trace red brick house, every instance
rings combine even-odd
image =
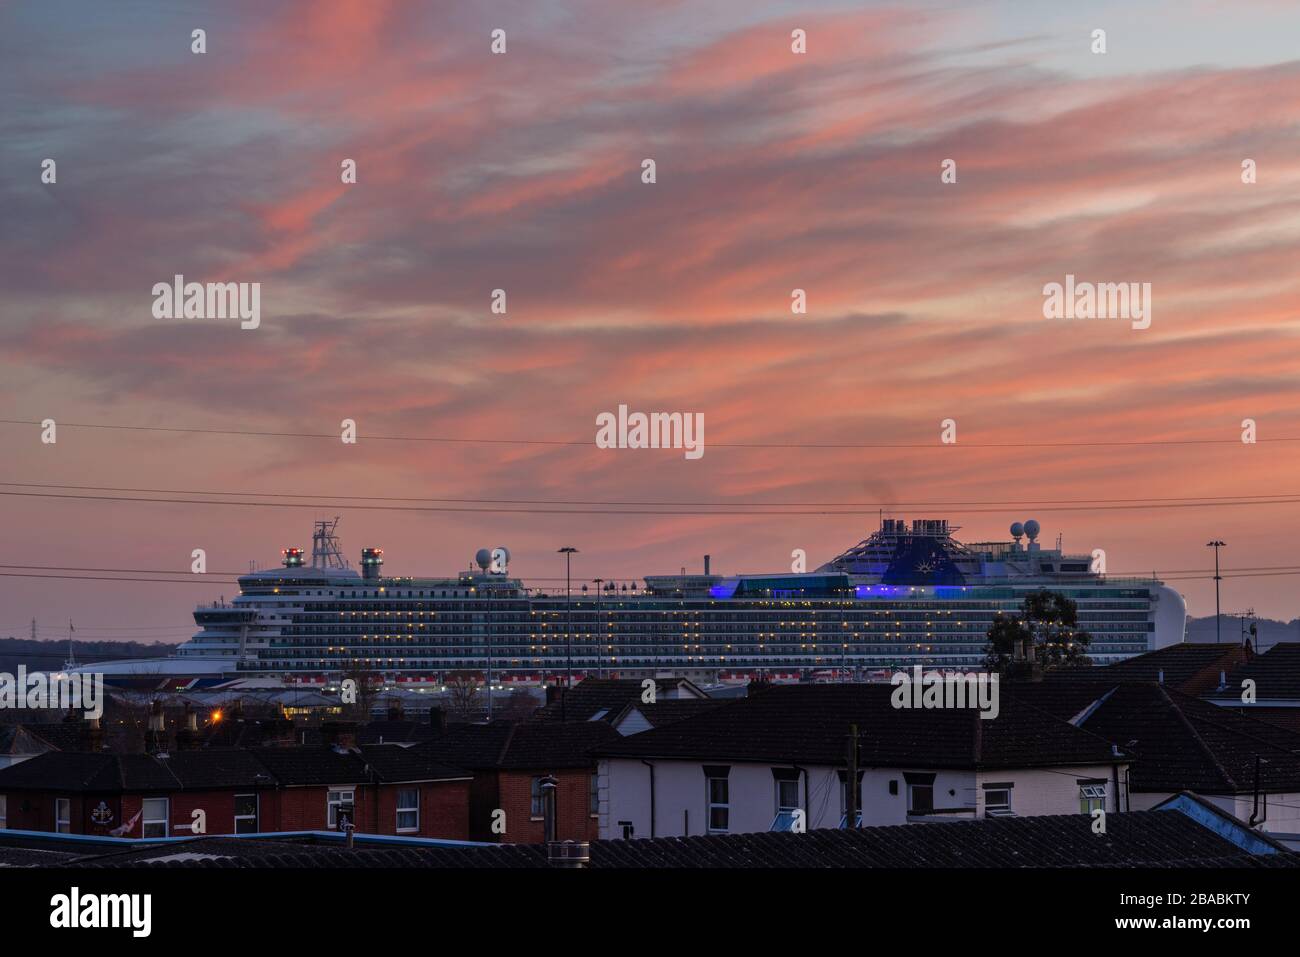
[[[204,834],[224,834],[333,829],[339,808],[351,805],[357,832],[461,840],[468,839],[471,774],[395,745],[374,745],[358,748],[320,747],[192,750],[152,754],[49,752],[0,771],[0,828],[137,837],[191,836],[196,820],[204,820]]]
[[[497,723],[452,727],[436,739],[409,748],[436,763],[465,768],[473,772],[470,802],[470,840],[512,843],[539,843],[545,840],[540,783],[546,775],[556,778],[556,836],[558,840],[590,841],[598,838],[599,810],[596,783],[597,764],[590,751],[622,738],[612,726],[602,721]],[[501,817],[496,811],[504,812],[504,832],[500,831]]]

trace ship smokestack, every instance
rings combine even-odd
[[[366,580],[379,579],[381,568],[383,562],[383,548],[368,547],[362,549],[361,558],[361,570],[362,578]]]
[[[282,565],[287,568],[301,567],[303,564],[303,559],[304,553],[302,548],[298,547],[282,548]]]

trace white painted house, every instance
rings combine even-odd
[[[841,827],[845,821],[850,727],[857,726],[860,824],[867,826],[1012,815],[1087,814],[1097,808],[1114,811],[1126,780],[1128,761],[1106,741],[1042,711],[1004,698],[997,718],[983,720],[974,709],[895,709],[889,685],[782,685],[668,725],[634,734],[599,751],[599,835],[604,839],[676,836]]]

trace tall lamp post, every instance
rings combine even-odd
[[[566,634],[565,638],[566,658],[566,675],[565,692],[561,699],[561,713],[562,721],[567,720],[567,695],[571,686],[572,674],[571,647],[572,617],[571,594],[571,555],[578,552],[578,548],[566,546],[558,549],[557,553],[565,554],[566,560]]]
[[[1215,582],[1216,602],[1216,643],[1220,642],[1220,631],[1221,627],[1220,614],[1220,584],[1221,578],[1219,564],[1219,549],[1226,546],[1225,542],[1218,540],[1214,540],[1208,543],[1206,547],[1212,547],[1215,551],[1215,574],[1214,578]]]

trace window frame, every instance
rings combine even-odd
[[[234,794],[233,825],[235,834],[248,833],[257,833],[260,825],[260,795],[255,792],[247,792]],[[239,813],[239,804],[240,798],[253,798],[253,812],[251,816]],[[239,822],[252,820],[253,826],[252,831],[241,831]]]
[[[1106,810],[1109,794],[1108,782],[1100,781],[1079,782],[1080,813],[1091,815],[1095,809]],[[1090,790],[1099,791],[1099,794],[1088,794]]]
[[[599,771],[592,771],[591,776],[589,798],[589,816],[594,818],[599,816]]]
[[[327,830],[337,830],[337,819],[338,809],[345,804],[351,804],[355,810],[355,786],[334,786],[327,788]],[[345,794],[349,796],[346,800],[341,796]],[[336,800],[335,795],[340,795]]]
[[[395,819],[396,833],[418,833],[420,829],[420,817],[421,789],[417,786],[403,788],[398,788],[396,794]],[[414,806],[402,807],[403,795],[411,795],[414,794]],[[414,815],[414,826],[402,826],[403,815]]]
[[[708,811],[706,821],[708,834],[721,834],[730,833],[730,803],[729,776],[706,776],[706,802]],[[720,802],[714,798],[714,783],[721,784],[722,798]],[[724,823],[720,826],[714,824],[714,812],[720,812]]]
[[[141,810],[141,838],[165,838],[170,836],[170,799],[166,797],[147,797],[142,799]],[[150,802],[163,802],[163,814],[161,818],[148,816],[147,809]],[[162,824],[162,834],[149,834],[148,830],[150,826]]]
[[[530,783],[530,820],[535,821],[544,820],[544,815],[545,809],[541,789],[541,782],[544,776],[532,776]]]
[[[0,794],[0,830],[4,830],[7,829],[7,794]]]
[[[55,833],[71,833],[71,802],[70,798],[55,798]],[[66,816],[61,816],[61,811],[66,810]]]

